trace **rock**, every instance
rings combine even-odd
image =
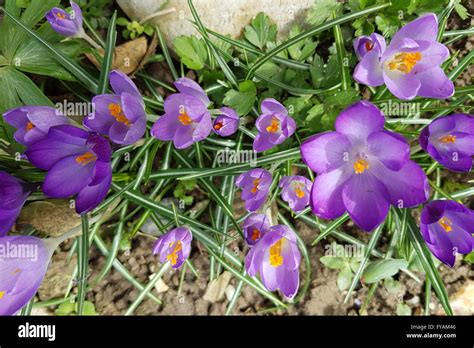
[[[231,278],[231,272],[224,271],[218,278],[210,282],[203,297],[206,300],[212,303],[218,302],[224,297],[226,288],[228,285]]]
[[[474,315],[474,281],[468,280],[450,299],[450,303],[455,315]]]
[[[238,0],[226,1],[224,6],[221,0],[200,0],[193,3],[205,27],[224,35],[229,35],[233,38],[239,37],[244,27],[260,12],[266,13],[278,27],[280,38],[286,36],[293,24],[304,18],[307,12],[314,4],[314,0],[261,0],[257,1],[247,0]],[[181,35],[198,34],[193,25],[188,19],[193,19],[187,0],[116,0],[122,9],[130,18],[140,21],[157,12],[165,11],[164,15],[149,20],[151,24],[159,25],[167,43],[171,47],[174,38]],[[165,10],[175,8],[174,12]]]
[[[165,282],[161,279],[159,279],[155,285],[155,288],[158,293],[163,293],[169,290],[169,288]],[[153,278],[154,274],[153,276],[150,276],[150,279]]]

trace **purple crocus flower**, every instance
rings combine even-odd
[[[379,86],[385,84],[388,88],[397,98],[409,100],[418,96],[423,97],[444,99],[454,95],[454,86],[440,66],[449,56],[449,51],[446,46],[436,41],[438,32],[438,22],[435,14],[429,13],[409,23],[400,29],[393,37],[390,44],[380,57],[377,51],[373,50],[364,55],[361,61],[356,67],[354,73],[354,78],[357,82],[372,86]]]
[[[473,251],[474,247],[474,212],[457,202],[448,200],[436,200],[429,203],[422,209],[420,229],[423,237],[429,248],[436,257],[444,263],[452,267],[455,263],[455,253],[467,254]]]
[[[213,125],[213,131],[217,134],[223,137],[229,136],[233,134],[238,130],[239,124],[239,117],[235,110],[231,108],[227,107],[222,107],[220,110],[220,115],[215,118]]]
[[[472,158],[474,154],[474,116],[466,114],[452,114],[452,115],[441,117],[434,120],[426,127],[421,131],[419,140],[421,147],[433,157],[439,163],[452,171],[463,172],[470,172],[473,163]]]
[[[31,192],[22,181],[6,173],[0,171],[0,237],[5,236],[10,230],[18,217],[27,198]]]
[[[336,131],[322,133],[314,136],[303,143],[301,147],[302,158],[310,168],[318,174],[313,185],[311,195],[311,204],[314,214],[325,219],[337,218],[347,211],[356,224],[365,231],[370,231],[383,222],[388,212],[390,204],[402,208],[414,207],[426,201],[429,196],[429,187],[425,173],[417,164],[409,159],[409,144],[404,138],[396,133],[384,130],[384,116],[376,106],[366,101],[360,101],[342,111],[335,123]]]
[[[159,118],[153,126],[151,132],[152,136],[164,141],[168,141],[172,140],[176,148],[181,149],[187,148],[193,144],[206,138],[212,130],[212,123],[211,116],[208,110],[208,106],[210,102],[206,94],[198,84],[192,80],[187,78],[180,78],[174,84],[179,92],[171,95],[165,100],[164,105],[165,114]]]
[[[253,212],[259,209],[267,198],[272,181],[272,176],[270,172],[264,169],[256,168],[240,174],[236,181],[236,186],[242,188],[242,198],[245,202],[245,207],[249,212]]]
[[[269,291],[274,291],[278,289],[288,298],[293,298],[297,292],[299,287],[299,268],[301,259],[301,255],[297,245],[297,241],[295,233],[288,227],[284,225],[277,225],[272,227],[250,251],[247,255],[245,261],[246,270],[249,276],[254,276],[259,272],[262,282]]]
[[[373,33],[369,36],[363,36],[357,37],[354,41],[354,49],[356,54],[359,59],[361,59],[369,52],[374,51],[378,57],[382,55],[386,48],[386,43],[384,38],[381,34]]]
[[[55,31],[60,34],[69,37],[81,37],[83,34],[82,22],[83,18],[81,9],[77,4],[71,1],[70,3],[72,9],[71,14],[59,8],[55,7],[49,11],[46,15],[47,20]]]
[[[244,237],[246,241],[249,246],[253,246],[269,231],[270,227],[270,221],[268,217],[264,214],[251,214],[244,220],[242,225],[243,229]]]
[[[145,105],[142,97],[138,89],[129,77],[125,73],[115,70],[110,73],[109,77],[110,83],[115,95],[105,94],[95,96],[92,100],[94,107],[94,112],[84,120],[84,126],[92,130],[108,136],[115,143],[123,145],[132,144],[141,139],[145,133],[147,120],[145,110]]]
[[[110,162],[111,156],[111,150],[109,142],[101,136],[73,126],[66,125],[52,127],[49,131],[47,138],[39,141],[29,147],[25,153],[29,161],[38,168],[48,171],[42,187],[44,194],[52,198],[66,198],[77,195],[75,200],[76,210],[79,214],[87,212],[93,209],[104,199],[110,187],[112,176],[112,171]]]
[[[6,236],[0,238],[0,316],[13,315],[31,300],[36,293],[46,273],[51,256],[54,250],[40,239],[29,236]]]
[[[153,248],[153,254],[160,254],[160,263],[170,262],[172,268],[179,269],[190,255],[191,247],[192,235],[190,231],[187,227],[179,227],[169,231],[160,237],[156,242]]]
[[[290,207],[293,211],[298,212],[304,210],[309,203],[310,198],[310,194],[312,186],[312,182],[308,179],[302,176],[284,176],[280,181],[279,185],[282,189],[282,199],[288,203]]]
[[[5,121],[16,129],[14,137],[17,142],[23,145],[28,146],[46,137],[50,127],[61,125],[69,124],[70,122],[66,116],[59,114],[55,108],[44,106],[24,106],[12,109],[3,114]]]
[[[253,144],[253,149],[257,152],[262,152],[272,148],[277,145],[282,143],[296,131],[296,124],[293,118],[289,116],[286,108],[276,100],[271,98],[267,98],[262,101],[261,106],[262,114],[256,119],[256,126],[258,133]]]

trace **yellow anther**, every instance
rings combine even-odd
[[[421,60],[422,56],[420,52],[408,52],[410,53],[403,52],[405,53],[400,53],[395,56],[388,64],[389,70],[394,70],[396,69],[404,73],[409,73],[420,60]]]
[[[360,174],[364,172],[365,170],[369,169],[369,163],[364,159],[359,158],[354,164],[353,166],[356,174]]]
[[[96,160],[97,158],[97,156],[91,152],[87,152],[82,155],[78,156],[75,158],[76,162],[82,165],[86,165]]]
[[[446,232],[451,232],[452,230],[452,221],[445,217],[442,217],[438,222],[445,231]]]

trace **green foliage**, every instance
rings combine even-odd
[[[77,310],[78,308],[77,303],[67,301],[62,303],[58,307],[55,311],[55,315],[58,316],[70,316],[77,315]],[[92,302],[88,301],[85,301],[84,304],[83,315],[88,316],[96,316],[97,314],[96,309],[95,311],[95,306]]]
[[[92,1],[88,0],[78,0],[74,2],[76,2],[81,8],[84,18],[90,23],[92,27],[96,29],[101,28],[107,28],[109,24],[110,17],[112,13],[110,9],[110,0],[96,0]]]
[[[341,3],[336,0],[316,0],[314,5],[308,14],[307,18],[307,22],[313,25],[317,25],[321,24],[329,19],[331,19],[334,13],[338,13],[342,7],[342,3]]]
[[[124,39],[134,39],[138,37],[143,34],[145,34],[148,36],[152,36],[154,32],[154,28],[151,24],[147,23],[143,25],[136,21],[130,21],[123,17],[118,17],[116,24],[119,26],[126,27],[122,31],[122,35]]]
[[[470,264],[474,264],[474,252],[471,252],[471,253],[464,256],[464,261],[470,263]]]
[[[260,13],[252,20],[251,25],[246,26],[244,30],[244,35],[247,40],[252,44],[262,50],[267,46],[268,42],[272,42],[276,41],[277,29],[276,24],[272,23],[270,19],[265,13]]]
[[[370,263],[365,269],[362,276],[363,280],[367,283],[375,283],[381,280],[392,276],[398,273],[402,269],[406,269],[408,266],[408,262],[402,259],[382,259]]]
[[[194,199],[192,195],[186,195],[195,188],[197,183],[196,180],[182,180],[184,181],[179,181],[173,192],[174,197],[182,201],[187,205],[192,205],[194,201]]]
[[[255,99],[257,95],[257,90],[255,84],[251,81],[247,80],[239,84],[239,90],[230,90],[226,93],[224,98],[223,103],[228,106],[235,109],[238,114],[242,116],[248,114],[253,106]]]
[[[203,40],[199,39],[195,36],[186,36],[182,35],[184,36],[179,36],[174,39],[173,44],[176,52],[181,59],[182,63],[186,65],[189,69],[200,70],[204,68],[206,64],[207,58],[207,51]]]
[[[317,46],[317,42],[316,42],[309,38],[299,42],[289,47],[288,50],[289,56],[293,59],[299,61],[304,61],[313,54]],[[290,31],[290,37],[294,37],[302,32],[301,28],[298,26],[293,26]]]

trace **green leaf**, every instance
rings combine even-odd
[[[316,0],[314,5],[308,13],[306,21],[312,25],[319,25],[331,18],[334,12],[338,12],[342,5],[343,4],[335,0]]]
[[[173,44],[176,52],[180,57],[182,62],[190,69],[199,70],[203,69],[206,63],[207,59],[207,52],[205,44],[203,41],[194,36],[178,36],[173,40]]]
[[[337,280],[337,285],[340,291],[343,291],[348,289],[351,283],[352,277],[353,279],[353,274],[350,268],[348,267],[344,267],[338,275]]]
[[[461,19],[464,20],[468,19],[470,15],[469,14],[468,10],[461,4],[461,0],[455,0],[455,2],[454,9]]]
[[[255,16],[250,25],[245,27],[244,31],[244,35],[247,40],[255,46],[261,49],[265,48],[268,42],[273,42],[276,40],[277,30],[276,24],[272,23],[269,17],[265,14],[261,12]]]
[[[469,264],[474,264],[474,252],[470,252],[472,253],[465,255],[464,260],[466,262],[471,263]]]
[[[55,315],[60,316],[67,316],[72,314],[75,310],[75,303],[73,303],[68,301],[66,302],[61,303],[55,311]]]
[[[109,81],[109,74],[110,70],[111,70],[117,35],[116,28],[116,18],[117,12],[115,11],[110,21],[108,30],[105,50],[101,68],[100,76],[98,86],[98,94],[104,94],[107,92]]]
[[[252,108],[257,94],[257,90],[255,85],[251,80],[247,80],[239,84],[239,91],[233,90],[229,90],[225,95],[223,102],[223,104],[228,106],[234,109],[238,114],[242,116],[248,114]]]
[[[312,54],[313,54],[317,46],[317,42],[312,41],[311,38],[308,38],[303,41],[299,41],[293,45],[288,48],[288,52],[290,57],[298,61],[303,61],[308,58]],[[293,26],[290,31],[290,37],[295,37],[301,33],[301,28],[298,26]]]
[[[330,256],[332,255],[327,255],[320,258],[321,263],[322,263],[327,267],[333,269],[340,269],[346,267],[347,267],[347,263],[344,258],[340,257]]]
[[[382,260],[378,260],[369,264],[366,268],[363,273],[362,278],[366,283],[374,283],[386,278],[390,277],[398,273],[400,269],[405,269],[408,267],[408,263],[406,260],[398,259],[384,259]]]

